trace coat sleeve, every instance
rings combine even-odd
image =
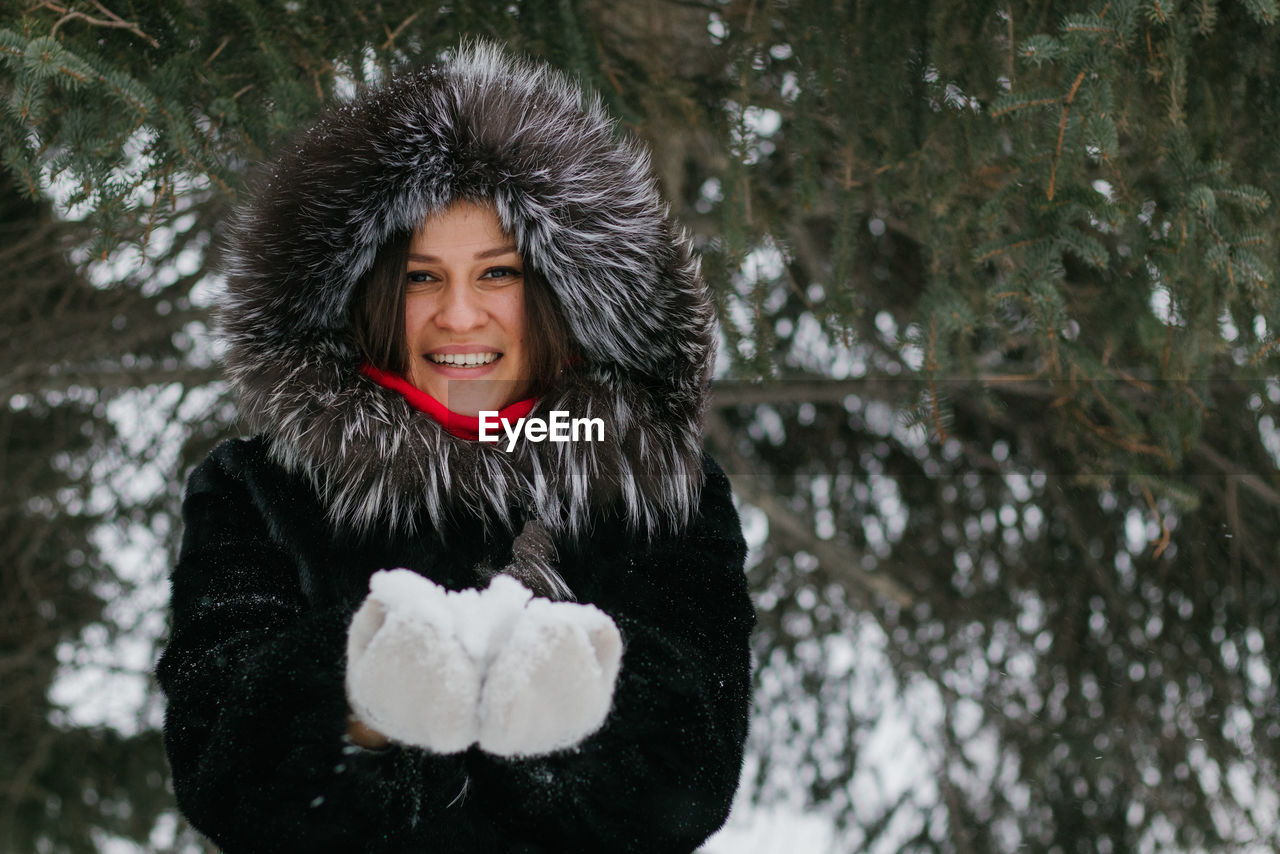
[[[697,521],[683,533],[612,553],[607,565],[582,567],[589,579],[584,598],[613,617],[626,643],[612,709],[603,728],[573,749],[536,758],[504,759],[473,750],[469,756],[471,808],[502,822],[513,851],[691,852],[722,825],[729,811],[740,776],[750,697],[750,636],[755,620],[744,576],[745,545],[725,474],[707,457],[705,482]]]
[[[425,758],[421,752],[394,746],[379,752],[349,746],[344,737],[348,711],[344,688],[344,658],[349,609],[311,609],[305,601],[296,567],[274,543],[235,462],[234,442],[221,447],[192,474],[184,501],[184,534],[178,562],[172,574],[172,620],[170,640],[157,665],[157,678],[168,700],[164,734],[178,804],[190,822],[227,852],[404,851],[408,840],[420,836],[425,817],[456,799],[466,783],[461,756]]]

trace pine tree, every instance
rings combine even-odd
[[[0,777],[13,780],[0,812],[10,850],[92,850],[95,829],[144,841],[169,803],[150,775],[164,766],[154,731],[131,738],[57,722],[48,697],[54,650],[113,618],[102,597],[115,573],[98,546],[104,529],[140,525],[170,539],[182,471],[233,424],[204,333],[211,246],[247,172],[327,102],[479,34],[546,58],[598,89],[631,131],[646,139],[674,214],[694,232],[722,312],[728,373],[718,382],[707,442],[732,474],[750,529],[768,528],[750,569],[761,618],[752,797],[793,799],[797,767],[807,803],[835,817],[844,850],[1133,850],[1280,845],[1280,830],[1266,806],[1280,787],[1277,692],[1280,410],[1275,192],[1280,174],[1275,0],[1118,0],[1069,4],[731,0],[707,5],[669,0],[421,3],[43,1],[0,19],[0,153],[11,188],[5,199],[11,278],[0,319],[11,358],[4,378],[6,583],[17,614],[41,614],[43,630],[15,632],[0,661],[28,677],[0,703],[24,728],[4,728]],[[109,416],[116,399],[151,412],[176,456],[145,456]],[[877,727],[901,720],[906,788],[875,783]],[[152,496],[113,495],[104,470],[162,469],[167,485]]]

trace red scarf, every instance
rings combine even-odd
[[[383,387],[396,391],[403,395],[412,407],[429,415],[442,425],[446,431],[457,437],[474,441],[479,439],[479,418],[453,412],[431,395],[413,386],[401,376],[383,371],[367,363],[362,366],[362,372]],[[502,421],[516,422],[527,415],[537,402],[537,398],[529,398],[511,404],[499,411],[498,418]],[[491,425],[489,435],[496,435]]]

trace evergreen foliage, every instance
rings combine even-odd
[[[834,817],[842,850],[1229,850],[1280,844],[1280,701],[1275,674],[1280,653],[1280,402],[1275,192],[1280,185],[1277,5],[1273,0],[1122,0],[1064,3],[681,0],[469,0],[432,7],[410,2],[28,0],[0,18],[0,223],[9,287],[0,307],[7,361],[3,390],[3,621],[0,851],[94,851],[106,833],[168,851],[191,838],[168,828],[153,707],[132,733],[79,725],[52,699],[59,657],[83,655],[94,624],[127,635],[113,604],[146,582],[121,572],[102,532],[141,529],[168,545],[183,470],[235,425],[204,330],[217,227],[248,172],[326,102],[456,45],[461,33],[496,38],[578,74],[646,141],[674,212],[696,235],[724,320],[726,366],[707,440],[733,476],[749,526],[769,528],[751,569],[762,620],[750,798],[794,800]]]

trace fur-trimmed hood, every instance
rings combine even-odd
[[[551,68],[514,59],[495,46],[475,43],[437,66],[406,74],[329,111],[264,174],[233,218],[224,263],[228,286],[220,310],[228,368],[246,419],[269,438],[275,459],[312,479],[334,522],[365,530],[381,525],[411,528],[423,513],[436,526],[462,514],[513,527],[515,512],[529,511],[553,532],[570,535],[582,531],[592,510],[619,500],[637,531],[683,524],[696,508],[701,482],[701,438],[714,345],[713,309],[686,236],[673,225],[660,198],[643,147],[623,137],[597,100]],[[541,273],[555,296],[581,359],[539,401],[533,416],[558,410],[606,422],[604,442],[518,443],[516,449],[459,439],[360,372],[361,359],[350,332],[351,303],[357,283],[386,239],[463,198],[491,200],[525,260]]]

